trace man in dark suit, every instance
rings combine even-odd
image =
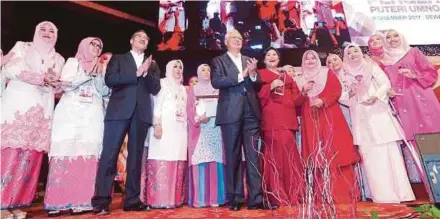
[[[262,209],[266,207],[263,204],[261,186],[261,174],[259,170],[259,151],[258,143],[259,139],[260,113],[259,104],[256,93],[261,87],[259,76],[256,70],[256,60],[240,54],[243,39],[239,32],[235,30],[227,33],[225,42],[228,52],[220,56],[213,59],[212,64],[211,82],[214,88],[220,89],[216,119],[216,124],[221,126],[222,133],[225,145],[226,163],[226,181],[227,199],[229,200],[230,210],[238,211],[240,208],[240,203],[244,201],[243,188],[243,174],[241,166],[242,152],[242,145],[244,145],[244,150],[246,162],[246,173],[249,195],[247,202],[248,209]]]
[[[131,51],[125,54],[121,54],[113,56],[108,65],[105,77],[105,81],[112,91],[105,118],[103,148],[99,162],[95,190],[95,196],[91,199],[95,214],[100,215],[109,214],[109,206],[111,202],[111,194],[113,182],[117,171],[116,167],[118,156],[124,138],[128,130],[127,177],[123,211],[139,211],[150,210],[150,207],[146,205],[140,200],[141,170],[141,165],[144,143],[148,129],[152,123],[152,108],[150,94],[156,95],[160,89],[160,71],[158,65],[152,60],[151,56],[147,58],[144,53],[148,45],[149,38],[145,31],[141,30],[134,33],[130,39]]]

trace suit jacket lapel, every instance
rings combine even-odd
[[[134,70],[135,73],[137,69],[137,66],[134,58],[132,54],[130,53],[132,52],[128,52],[126,55],[128,60],[129,60],[131,67],[134,68],[135,72]]]
[[[225,64],[229,65],[227,66],[232,66],[234,70],[235,70],[237,75],[242,71],[239,71],[239,70],[233,61],[226,52],[225,54],[227,62],[230,62]]]
[[[245,58],[242,54],[241,56],[242,66],[242,70],[243,72],[247,65],[247,61],[246,63],[247,59],[245,59]]]

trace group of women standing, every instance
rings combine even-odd
[[[45,21],[39,24],[36,28],[33,42],[17,42],[10,52],[12,56],[4,68],[4,73],[9,82],[2,98],[2,142],[1,146],[2,150],[2,209],[13,209],[31,204],[34,198],[40,171],[43,154],[49,153],[49,171],[44,204],[50,216],[59,214],[61,210],[70,210],[73,214],[93,210],[90,201],[94,193],[94,186],[98,160],[102,149],[104,108],[103,97],[109,94],[109,90],[104,81],[105,67],[106,62],[98,62],[104,45],[98,37],[88,37],[81,41],[76,55],[64,62],[64,58],[55,51],[55,46],[57,39],[57,28],[53,23]],[[54,111],[54,94],[64,92],[63,96]],[[15,209],[14,214],[17,218],[25,217],[25,213]],[[1,211],[6,216],[12,212]]]
[[[280,81],[283,69],[278,68],[279,53],[271,48],[266,51],[264,62],[267,68],[259,71],[264,85],[259,94],[263,117],[262,122],[263,138],[263,174],[269,199],[272,204],[291,204],[299,202],[311,202],[316,207],[323,202],[327,204],[348,203],[358,201],[360,194],[359,184],[364,186],[366,197],[378,203],[397,203],[416,200],[409,181],[426,183],[425,177],[420,167],[420,162],[413,135],[424,133],[440,132],[440,106],[432,89],[439,75],[423,54],[416,48],[410,48],[401,34],[394,30],[389,30],[384,33],[377,33],[369,39],[369,48],[373,56],[371,58],[363,54],[359,46],[350,43],[344,50],[343,59],[332,53],[327,58],[326,67],[322,67],[317,53],[311,50],[304,52],[301,71],[293,75],[293,90],[291,79]],[[295,133],[298,129],[297,120],[289,118],[295,115],[295,106],[301,106],[301,141],[300,154],[295,146]],[[284,87],[284,95],[277,94],[276,87]],[[362,176],[357,175],[357,163],[361,164]]]
[[[440,106],[431,87],[439,77],[433,67],[418,49],[409,47],[403,36],[392,29],[382,34],[375,34],[370,38],[369,47],[373,57],[367,58],[358,46],[350,45],[345,48],[343,59],[333,53],[327,57],[326,67],[322,67],[318,54],[310,49],[303,54],[301,72],[296,72],[292,66],[279,67],[281,56],[277,49],[269,48],[264,53],[265,68],[259,71],[262,87],[258,94],[262,111],[262,156],[263,191],[268,202],[273,205],[294,205],[298,203],[350,203],[359,200],[359,188],[355,165],[360,161],[366,179],[363,183],[368,189],[368,198],[381,203],[398,203],[415,199],[410,183],[401,150],[403,141],[414,145],[414,134],[440,131]],[[108,55],[100,59],[103,43],[98,37],[87,37],[80,42],[77,54],[66,61],[54,49],[57,38],[57,28],[53,23],[45,21],[37,25],[32,43],[18,42],[11,51],[2,73],[10,80],[2,95],[1,144],[2,214],[26,215],[18,210],[8,211],[30,204],[34,198],[43,155],[49,153],[49,172],[44,205],[50,216],[58,216],[63,209],[75,214],[93,210],[90,201],[93,196],[97,165],[102,148],[105,106],[106,98],[110,92],[103,79]],[[219,206],[227,202],[225,195],[225,161],[221,131],[215,124],[215,112],[219,93],[210,83],[210,67],[206,63],[197,68],[198,83],[186,89],[182,84],[184,64],[179,60],[171,60],[166,67],[166,76],[161,81],[161,90],[154,98],[154,124],[145,143],[149,148],[146,166],[145,199],[149,205],[158,208],[175,208],[187,203],[193,207]],[[404,150],[405,160],[413,163],[419,158]],[[62,91],[63,95],[54,111],[54,94]],[[400,118],[395,118],[390,107],[390,98]],[[297,146],[297,132],[301,126],[301,147]],[[416,171],[415,176],[423,180],[423,174]]]

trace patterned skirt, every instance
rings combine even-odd
[[[2,181],[1,190],[1,209],[8,209],[22,207],[30,205],[35,197],[42,161],[44,153],[33,150],[27,150],[6,148],[1,150],[1,183]]]
[[[92,210],[91,199],[93,197],[98,164],[98,158],[95,156],[90,156],[86,157],[66,157],[62,158],[54,157],[50,159],[49,170],[46,192],[44,203],[44,208],[47,210],[65,210],[69,209]]]
[[[187,161],[171,161],[151,160],[146,161],[146,183],[144,191],[147,203],[154,208],[174,208],[182,206],[186,198],[187,188],[188,186],[186,177],[187,165]]]

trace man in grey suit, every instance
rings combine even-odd
[[[263,204],[261,185],[261,174],[259,168],[259,150],[258,146],[260,127],[260,108],[256,93],[261,89],[260,79],[256,67],[257,61],[241,54],[240,51],[242,47],[242,37],[237,30],[226,33],[225,42],[228,52],[213,59],[212,64],[211,82],[213,87],[220,90],[216,119],[216,124],[221,126],[222,134],[225,145],[226,163],[226,183],[227,197],[230,206],[230,210],[239,211],[241,202],[244,200],[243,193],[243,174],[241,166],[242,152],[242,145],[244,145],[244,150],[246,162],[246,173],[249,195],[247,202],[248,209],[263,209],[268,207]]]

